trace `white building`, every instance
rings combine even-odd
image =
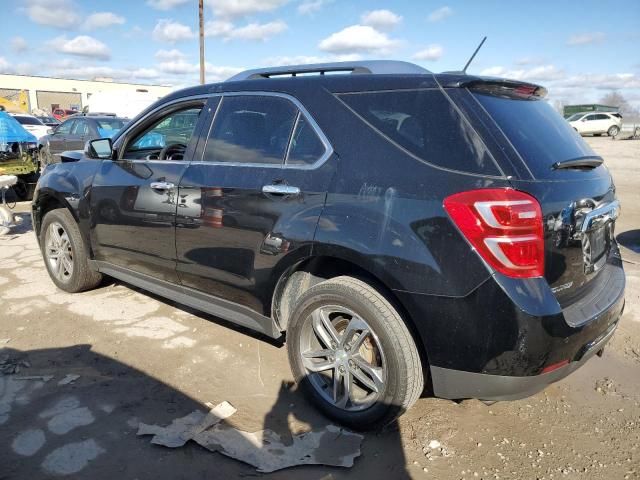
[[[173,87],[168,86],[122,83],[113,82],[109,79],[77,80],[35,76],[0,74],[0,96],[17,102],[20,91],[24,89],[28,94],[30,111],[37,108],[49,112],[56,108],[80,110],[89,103],[90,97],[97,92],[111,93],[120,92],[132,94],[140,92],[160,98],[172,91]]]

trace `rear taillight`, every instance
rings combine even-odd
[[[510,277],[525,278],[544,276],[544,247],[542,213],[540,206],[535,198],[518,190],[506,189],[483,189],[467,191],[449,196],[444,201],[444,208],[466,238],[488,264],[498,271]]]

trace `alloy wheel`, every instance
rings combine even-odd
[[[52,222],[48,228],[46,246],[46,255],[51,271],[57,279],[63,282],[68,282],[73,273],[73,251],[69,237],[63,226],[57,222]]]
[[[361,411],[375,404],[384,394],[387,376],[387,368],[383,350],[376,334],[367,322],[354,312],[342,306],[329,305],[316,308],[306,320],[301,332],[300,345],[300,356],[309,381],[324,400],[336,407],[348,411]]]

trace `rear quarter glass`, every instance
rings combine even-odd
[[[338,94],[339,98],[370,126],[390,142],[421,160],[439,167],[467,173],[490,176],[503,176],[484,144],[476,132],[449,99],[438,89],[423,89],[421,90],[400,90],[376,92],[365,92]]]
[[[573,128],[545,99],[525,99],[505,98],[487,94],[473,93],[475,98],[511,143],[535,178],[542,180],[556,180],[567,179],[574,176],[569,170],[553,170],[554,163],[585,157],[599,157]],[[584,177],[589,176],[584,170],[579,172]]]

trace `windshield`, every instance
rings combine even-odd
[[[41,126],[43,125],[41,121],[34,117],[27,116],[21,115],[15,115],[14,117],[20,124],[25,125],[34,125]]]
[[[584,141],[568,122],[559,115],[547,101],[541,100],[502,98],[490,95],[475,93],[476,98],[491,116],[513,145],[536,178],[549,178],[554,163],[585,157],[599,157]]]
[[[566,120],[570,122],[573,121],[575,121],[581,118],[584,114],[582,113],[576,113],[567,118]]]
[[[40,121],[44,123],[54,123],[56,124],[61,123],[58,120],[53,117],[47,116],[43,116],[45,117],[39,117]]]

